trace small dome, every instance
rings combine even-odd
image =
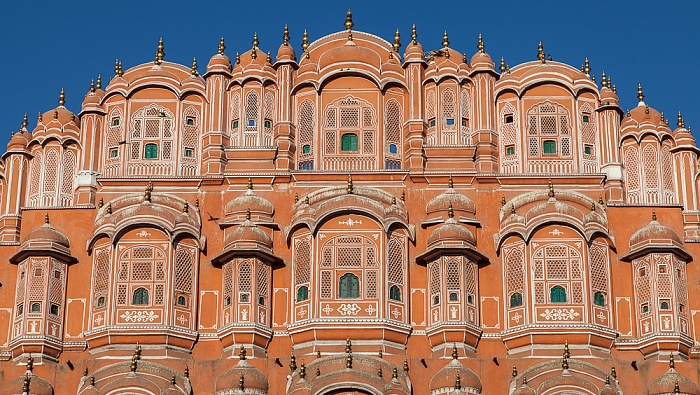
[[[82,104],[83,109],[84,108],[90,106],[98,106],[100,102],[100,98],[95,91],[91,91],[86,94],[86,95]]]
[[[250,186],[249,186],[248,190],[242,195],[234,199],[227,203],[224,209],[225,216],[234,215],[244,215],[249,210],[254,215],[262,215],[270,217],[274,214],[274,207],[272,203],[265,199],[255,194]]]
[[[618,395],[617,391],[610,386],[611,385],[606,383],[601,389],[599,393],[599,395]]]
[[[276,58],[276,61],[296,61],[296,57],[295,52],[293,46],[288,44],[284,44],[280,45]]]
[[[0,395],[10,395],[23,394],[23,389],[25,386],[25,380],[29,378],[29,394],[34,395],[53,395],[54,391],[53,388],[49,382],[31,372],[27,372],[27,374],[18,377],[4,384],[0,390]]]
[[[446,388],[454,388],[458,376],[462,391],[469,393],[480,393],[482,389],[482,385],[477,375],[471,370],[463,365],[456,359],[452,359],[449,363],[434,375],[430,382],[430,390],[431,392]]]
[[[696,143],[695,139],[692,135],[689,130],[684,127],[679,127],[674,131],[675,139],[677,145],[689,145],[695,147]]]
[[[695,395],[700,395],[700,390],[694,382],[677,372],[674,368],[671,368],[661,376],[650,383],[648,389],[648,395],[659,395],[674,394],[675,387],[677,382],[680,394]]]
[[[428,237],[428,245],[431,246],[434,244],[442,242],[466,242],[473,245],[476,245],[475,237],[471,231],[456,221],[452,218],[449,218],[446,222],[434,230]]]
[[[629,111],[629,116],[626,115],[622,122],[630,119],[634,120],[638,123],[644,123],[642,122],[651,123],[657,125],[665,124],[662,120],[661,113],[655,109],[648,106],[643,103],[645,102],[640,102],[636,107]]]
[[[487,52],[478,51],[471,59],[470,63],[473,70],[481,69],[485,69],[494,70],[495,64],[490,56]]]
[[[643,244],[668,244],[675,243],[679,245],[683,245],[683,241],[679,235],[670,228],[663,225],[654,219],[648,225],[634,233],[629,240],[630,247],[634,247]]]
[[[222,53],[217,53],[211,57],[206,69],[208,73],[214,71],[220,71],[222,70],[227,71],[231,71],[231,62],[228,56]]]
[[[14,134],[11,138],[7,146],[7,150],[18,149],[26,149],[28,142],[31,137],[28,132],[21,131]]]
[[[536,395],[536,391],[531,387],[528,385],[526,381],[522,381],[524,382],[514,391],[512,395]]]
[[[240,360],[235,366],[224,373],[217,379],[215,387],[215,395],[226,394],[230,394],[239,388],[241,377],[243,377],[245,392],[260,393],[267,393],[269,385],[267,377],[260,371],[245,360]]]
[[[607,87],[603,87],[600,91],[600,98],[602,105],[619,105],[619,99],[616,93],[614,93],[611,89]]]
[[[27,245],[33,244],[56,243],[66,248],[70,248],[70,243],[68,237],[53,227],[48,221],[48,213],[46,223],[40,227],[28,233],[22,245],[23,249]]]
[[[473,201],[467,197],[457,192],[450,186],[447,191],[429,201],[426,207],[427,214],[438,212],[443,212],[448,210],[451,203],[454,211],[462,211],[474,214],[475,212],[475,205]]]
[[[265,249],[272,249],[272,239],[266,232],[259,228],[252,222],[248,219],[246,221],[233,231],[229,233],[225,239],[225,245],[228,246],[232,244],[250,244],[261,247]]]

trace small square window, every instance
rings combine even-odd
[[[590,115],[588,114],[584,114],[582,117],[583,124],[584,123],[589,123],[590,121]]]
[[[178,296],[177,301],[177,305],[182,306],[187,306],[187,301],[186,297],[181,295],[182,296]]]
[[[50,307],[50,314],[55,315],[55,316],[59,315],[59,309],[58,305],[54,304],[51,304]]]
[[[118,149],[116,148],[112,148],[114,149],[110,149],[109,156],[111,158],[117,158],[119,156]]]
[[[264,306],[265,304],[265,298],[263,297],[259,297],[258,303],[260,306]]]
[[[195,121],[194,117],[187,117],[186,120],[186,125],[190,126],[194,126],[195,125]]]
[[[468,120],[466,118],[462,118],[462,119],[461,123],[462,127],[467,127],[468,125]]]
[[[440,299],[439,295],[434,295],[433,298],[433,305],[438,305],[440,301]]]
[[[308,144],[302,146],[302,154],[309,154],[311,150],[311,146]]]
[[[473,305],[473,296],[472,294],[468,294],[467,297],[467,303],[471,305]]]
[[[585,145],[587,146],[584,146],[584,153],[587,155],[592,155],[593,149],[593,147],[589,145]]]
[[[663,264],[659,264],[658,267],[658,272],[662,274],[667,273],[667,265]]]
[[[249,303],[250,299],[250,297],[248,293],[241,293],[240,295],[240,299],[239,299],[241,303]]]
[[[638,273],[639,277],[645,277],[646,275],[646,269],[645,267],[641,267],[640,269],[639,267]]]
[[[271,128],[272,126],[272,124],[271,120],[267,120],[267,118],[264,122],[264,127],[267,128]]]
[[[250,119],[249,121],[248,119],[248,126],[252,127],[255,126],[255,121],[254,119]]]
[[[106,297],[104,296],[99,296],[97,300],[96,307],[99,308],[104,307],[106,303]]]
[[[454,123],[455,123],[453,118],[447,118],[446,121],[446,125],[454,125]]]
[[[459,301],[458,294],[455,292],[451,292],[449,295],[449,301],[451,302],[455,302]]]
[[[234,129],[238,129],[239,125],[239,120],[234,120],[232,124],[232,128]]]
[[[120,119],[118,118],[113,118],[112,121],[112,126],[119,126],[120,124]]]
[[[431,127],[435,127],[436,123],[435,119],[433,118],[429,120],[429,126]]]
[[[508,145],[510,146],[506,146],[506,155],[515,155],[515,146],[513,145]]]
[[[665,311],[670,310],[670,302],[667,300],[662,300],[660,304],[660,310],[664,310]]]
[[[641,309],[642,313],[648,313],[649,311],[649,306],[646,302],[645,304],[642,304]]]
[[[189,158],[194,157],[194,150],[191,148],[185,148],[184,152],[184,156]]]
[[[545,140],[543,143],[543,153],[546,154],[556,154],[557,152],[557,146],[556,141],[550,140]]]
[[[230,306],[231,302],[231,298],[230,296],[226,296],[224,300],[224,306]]]
[[[43,274],[43,270],[40,268],[36,268],[34,271],[34,276],[37,277],[41,277]]]
[[[57,270],[53,272],[53,273],[55,279],[60,279],[61,277],[61,272]]]
[[[38,302],[32,302],[30,306],[30,312],[34,313],[37,312],[41,312],[41,304]]]
[[[396,154],[398,151],[397,145],[395,144],[390,144],[389,147],[389,152],[392,154]]]
[[[514,121],[514,116],[511,114],[506,114],[504,117],[504,123],[508,124],[509,123],[513,123]]]

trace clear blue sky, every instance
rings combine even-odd
[[[475,51],[478,33],[483,34],[487,52],[497,61],[503,55],[510,66],[536,59],[537,43],[542,40],[546,52],[555,59],[579,67],[587,55],[599,83],[602,70],[613,77],[623,109],[635,107],[637,83],[642,83],[647,104],[666,113],[674,129],[677,111],[682,111],[687,125],[695,126],[700,133],[700,66],[700,1],[465,1],[278,1],[81,1],[21,1],[1,0],[0,5],[0,151],[4,152],[12,130],[18,130],[24,112],[29,114],[30,130],[35,126],[37,111],[44,112],[56,107],[61,87],[65,87],[68,108],[77,113],[92,78],[102,73],[104,86],[113,74],[115,57],[122,60],[124,69],[153,60],[158,38],[164,36],[166,60],[190,65],[193,55],[197,57],[202,73],[211,55],[216,52],[220,36],[225,35],[228,55],[249,50],[254,31],[258,33],[261,49],[271,51],[273,58],[282,39],[283,25],[288,22],[292,41],[299,54],[303,29],[307,28],[311,41],[342,29],[347,8],[352,8],[356,30],[369,32],[391,41],[397,28],[401,30],[403,46],[410,40],[411,23],[416,23],[420,42],[426,50],[440,47],[444,28],[448,31],[452,49],[472,55]]]

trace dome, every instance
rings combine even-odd
[[[455,191],[450,184],[450,186],[446,192],[430,200],[426,206],[426,210],[427,214],[446,211],[447,211],[451,203],[454,211],[462,211],[474,214],[475,212],[475,205],[473,201],[467,197]]]
[[[674,131],[675,139],[677,145],[689,145],[695,148],[696,141],[689,130],[684,127],[679,127]]]
[[[603,87],[600,91],[600,98],[602,105],[619,105],[619,99],[616,93],[614,93],[611,89],[607,87]]]
[[[654,380],[649,384],[648,391],[648,395],[658,395],[673,394],[676,384],[678,384],[679,392],[681,394],[700,395],[700,390],[694,382],[679,373],[672,367],[659,378]]]
[[[634,120],[638,123],[651,123],[655,125],[665,125],[660,112],[648,106],[644,102],[640,102],[636,107],[629,111],[629,116],[625,116],[623,122],[630,119]]]
[[[321,55],[317,62],[319,68],[322,69],[325,67],[334,66],[343,63],[363,63],[373,67],[380,68],[382,61],[378,53],[372,50],[356,44],[352,41],[348,40],[344,45],[331,49]]]
[[[225,239],[225,245],[228,246],[231,244],[243,243],[244,244],[252,244],[267,249],[272,249],[272,239],[266,232],[256,226],[256,225],[248,219],[232,232],[227,235]]]
[[[410,43],[406,47],[404,54],[404,59],[406,62],[411,61],[425,61],[425,54],[422,45],[417,41],[417,37],[416,28],[413,24],[412,31],[412,39]]]
[[[270,217],[274,214],[274,207],[272,203],[254,193],[251,185],[250,184],[248,190],[242,195],[234,199],[227,203],[224,209],[225,216],[240,214],[239,215],[245,214],[248,210],[255,215],[264,215]]]
[[[7,150],[18,149],[26,149],[28,142],[31,137],[28,132],[21,131],[14,134],[11,138],[7,146]]]
[[[289,34],[288,27],[289,26],[285,25],[283,37],[283,42],[278,49],[278,52],[276,57],[276,61],[296,61],[296,57],[294,49],[292,45],[289,45]]]
[[[441,242],[466,242],[473,245],[476,245],[475,237],[471,231],[457,222],[453,218],[449,218],[445,223],[440,226],[431,233],[428,238],[428,245],[431,246],[434,244]]]
[[[668,244],[675,243],[679,245],[683,245],[683,241],[679,235],[670,228],[663,225],[654,219],[648,224],[648,225],[634,233],[631,237],[629,242],[630,248],[642,244]]]
[[[214,71],[224,71],[229,72],[231,69],[231,62],[228,56],[224,54],[220,48],[220,52],[212,56],[206,68],[207,73]]]
[[[521,385],[514,391],[512,395],[536,395],[536,391],[531,387],[527,384],[526,378],[523,378],[523,381]]]
[[[473,70],[480,69],[485,69],[494,70],[495,65],[491,57],[486,52],[478,51],[471,59],[470,63]]]
[[[24,394],[23,390],[26,386],[25,381],[29,378],[29,394],[34,395],[54,395],[54,390],[50,383],[47,381],[29,371],[24,375],[20,376],[4,384],[0,390],[0,395],[11,395]]]
[[[28,233],[23,244],[23,249],[26,245],[38,243],[55,243],[66,248],[70,248],[69,238],[53,227],[48,221],[48,215],[47,213],[44,225]]]
[[[462,389],[470,389],[473,391],[465,391],[469,393],[481,393],[482,385],[477,375],[468,368],[463,365],[456,359],[452,359],[449,363],[434,375],[430,382],[430,390],[431,392],[446,388],[454,388],[458,377]]]
[[[215,387],[215,395],[233,393],[232,390],[238,390],[242,377],[246,393],[251,392],[260,393],[267,393],[269,385],[267,377],[260,371],[245,360],[240,360],[235,366],[224,373],[217,379]]]

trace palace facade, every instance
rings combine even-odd
[[[405,46],[398,32],[392,41],[354,30],[350,12],[344,30],[312,41],[304,31],[301,52],[295,52],[286,29],[275,57],[254,38],[251,48],[229,57],[223,38],[205,69],[166,62],[162,38],[153,61],[124,70],[120,61],[105,87],[100,78],[90,88],[77,115],[66,108],[63,91],[57,108],[41,113],[32,129],[25,115],[21,130],[13,135],[0,164],[0,298],[0,394],[157,395],[243,394],[346,395],[472,394],[501,395],[699,394],[700,322],[700,270],[694,258],[700,251],[699,149],[679,113],[676,127],[646,102],[640,85],[637,107],[624,113],[610,78],[603,73],[600,87],[592,76],[587,59],[581,70],[550,59],[540,43],[536,60],[511,67],[490,57],[480,36],[473,57],[452,48],[446,31],[441,49],[425,53],[414,28]]]

